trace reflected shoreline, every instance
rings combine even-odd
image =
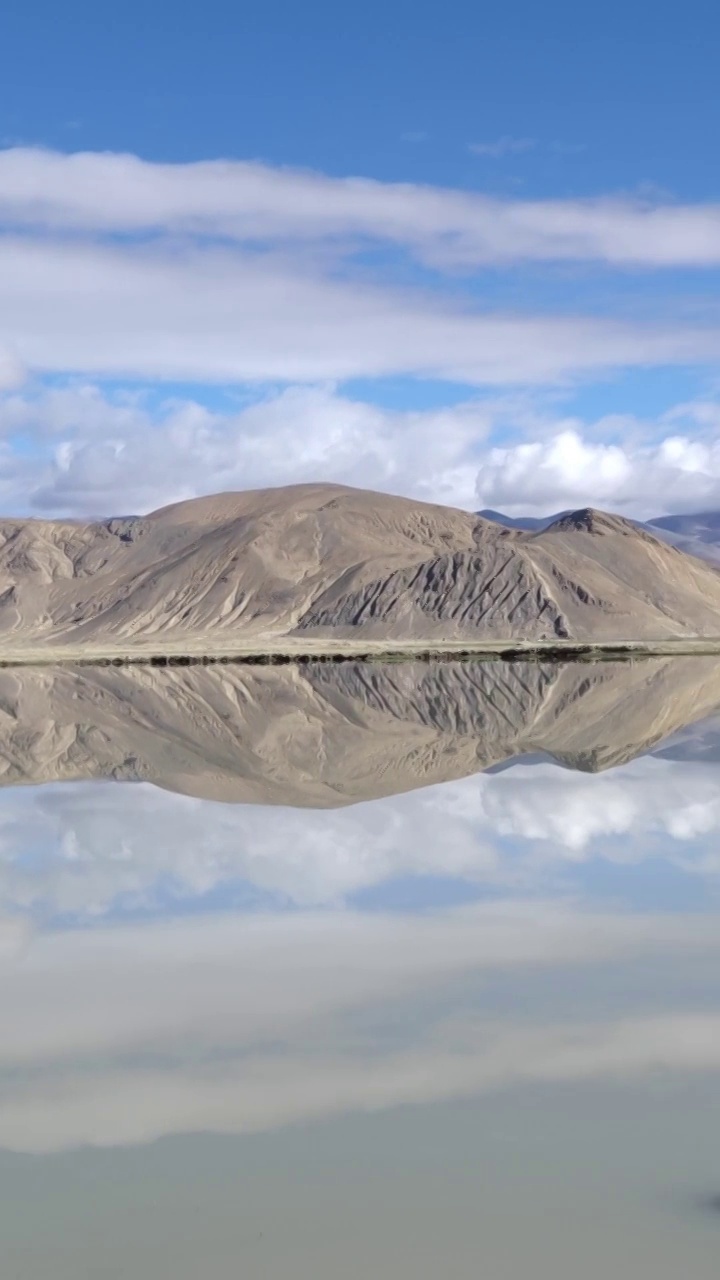
[[[577,771],[598,772],[624,764],[680,735],[687,751],[693,729],[720,711],[720,662],[708,657],[587,664],[536,662],[321,662],[260,666],[245,664],[27,667],[0,670],[0,786],[92,780],[145,781],[170,791],[224,802],[318,808],[343,806],[453,780],[529,758],[545,758]]]

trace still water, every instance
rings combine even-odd
[[[415,1278],[715,1280],[720,1248],[720,664],[709,658],[627,664],[323,665],[302,668],[68,669],[0,673],[0,1259],[2,1280],[180,1280],[277,1277]]]

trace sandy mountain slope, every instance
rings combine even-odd
[[[500,763],[542,752],[573,768],[594,771],[627,761],[720,710],[720,663],[706,657],[626,663],[572,664],[499,663],[307,664],[277,667],[221,665],[174,668],[131,667],[29,668],[0,671],[0,785],[109,778],[148,781],[170,790],[226,802],[323,807],[342,806],[466,776]]]
[[[626,520],[589,510],[566,515],[539,532],[510,529],[467,512],[339,486],[318,484],[218,496],[178,504],[143,517],[92,523],[8,520],[0,522],[0,633],[17,644],[41,639],[98,643],[162,638],[194,644],[286,635],[348,637],[358,634],[377,639],[648,639],[720,635],[720,571],[672,548]]]

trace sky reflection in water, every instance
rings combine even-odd
[[[0,1231],[12,1280],[114,1276],[338,1275],[459,1276],[714,1277],[718,1240],[720,1073],[718,785],[713,720],[653,744],[651,752],[600,774],[576,772],[542,759],[342,809],[319,810],[225,804],[167,792],[148,783],[86,782],[6,789],[0,797]]]

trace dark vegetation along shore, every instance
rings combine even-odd
[[[197,665],[206,666],[219,664],[280,666],[298,664],[361,662],[385,664],[403,662],[541,662],[546,663],[632,661],[668,657],[720,655],[720,638],[653,641],[633,641],[601,644],[500,642],[472,645],[448,643],[444,645],[406,644],[368,646],[351,642],[330,648],[322,645],[301,647],[294,646],[265,648],[254,646],[241,650],[195,652],[171,651],[138,645],[122,651],[110,651],[91,645],[82,648],[54,647],[50,650],[31,647],[15,651],[0,651],[0,668],[60,665],[181,667]]]

